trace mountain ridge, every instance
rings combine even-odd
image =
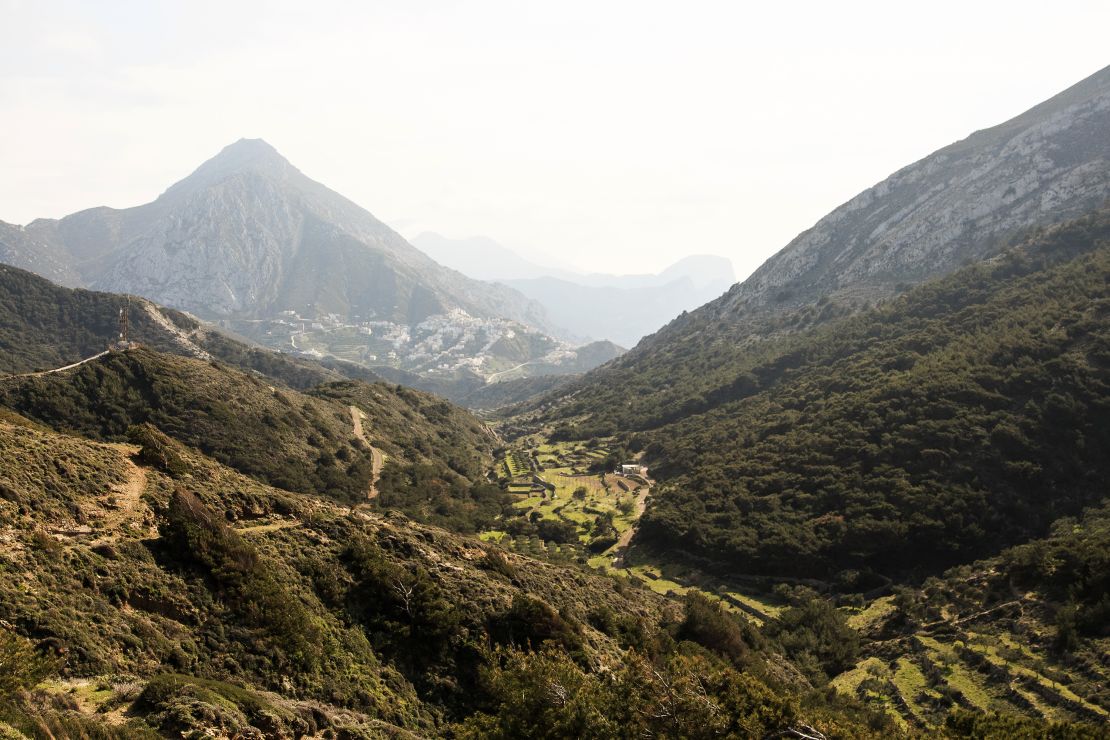
[[[317,358],[329,356],[369,368],[380,366],[417,373],[437,384],[459,383],[468,386],[522,364],[522,372],[580,373],[617,354],[597,346],[576,348],[572,335],[551,322],[542,306],[506,285],[480,282],[436,263],[363,208],[302,173],[265,141],[243,139],[224,148],[150,203],[124,209],[101,207],[83,210],[60,219],[39,219],[24,227],[0,223],[0,261],[32,270],[65,286],[139,295],[159,304],[184,310],[267,347]]]
[[[534,408],[545,407],[549,419],[558,415],[561,407],[602,409],[601,416],[624,404],[607,397],[603,386],[627,388],[627,405],[645,409],[688,406],[695,409],[734,380],[726,368],[775,337],[862,310],[925,280],[950,273],[966,262],[981,260],[1019,241],[1024,232],[1087,214],[1110,200],[1110,70],[1109,66],[1007,122],[976,133],[903,168],[843,204],[796,237],[745,280],[706,305],[679,316],[614,361],[532,402]],[[647,375],[688,376],[685,387],[645,383]]]
[[[801,291],[814,287],[823,267],[832,292],[872,281],[881,294],[889,295],[896,283],[951,271],[962,260],[979,258],[994,239],[1003,238],[1031,225],[1068,220],[1094,209],[1110,196],[1110,67],[1105,68],[1002,124],[977,131],[901,169],[847,201],[797,237],[728,294],[726,310],[775,300],[773,291],[794,288]],[[893,266],[924,268],[922,274],[889,274],[892,262],[883,255],[892,251]],[[911,203],[897,200],[899,195],[912,197]],[[832,255],[821,248],[841,249]]]

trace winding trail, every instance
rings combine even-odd
[[[491,374],[486,379],[487,384],[495,382],[498,377],[515,371],[529,365],[537,364],[537,361],[528,361],[511,368]]]
[[[355,435],[367,445],[371,452],[372,464],[372,474],[368,492],[368,500],[374,500],[379,494],[377,484],[380,479],[381,471],[384,464],[384,455],[380,450],[372,445],[364,432],[362,422],[364,413],[352,404],[349,408]]]
[[[128,468],[128,479],[119,489],[113,489],[115,509],[102,521],[101,528],[107,532],[92,541],[91,546],[118,541],[125,525],[131,522],[142,521],[144,514],[144,506],[142,496],[147,484],[147,470],[134,462],[131,457],[139,452],[138,446],[124,444],[111,444],[120,451]]]
[[[637,498],[635,503],[636,509],[636,520],[620,537],[614,550],[613,563],[614,567],[624,568],[624,558],[629,544],[638,528],[639,521],[646,509],[647,500],[651,492],[651,485],[646,485]]]
[[[22,378],[43,376],[49,374],[57,373],[73,369],[82,365],[100,358],[110,353],[110,350],[105,350],[97,354],[68,365],[43,371],[7,375],[0,379]]]

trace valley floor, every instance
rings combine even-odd
[[[1110,639],[1097,642],[1094,650],[1069,659],[1050,649],[1052,609],[1034,593],[1013,593],[985,609],[951,601],[918,622],[902,623],[908,605],[899,602],[898,590],[888,585],[867,599],[843,599],[838,607],[848,625],[861,636],[862,648],[857,662],[831,678],[830,686],[838,693],[860,700],[891,717],[906,733],[940,726],[954,706],[981,712],[1001,711],[1029,715],[1053,722],[1081,721],[1110,726]],[[532,531],[516,531],[511,520],[480,534],[480,538],[533,557],[576,562],[602,572],[627,577],[642,588],[676,599],[698,592],[756,627],[772,626],[791,605],[785,596],[791,588],[809,586],[824,590],[830,585],[819,581],[781,581],[742,575],[731,581],[708,574],[683,559],[668,558],[632,541],[656,483],[649,478],[619,476],[611,471],[613,439],[552,443],[540,435],[519,439],[499,463],[501,476],[523,520],[538,524],[549,521],[573,529],[569,541],[554,541]],[[985,581],[989,575],[975,574],[971,581]]]

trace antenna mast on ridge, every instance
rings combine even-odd
[[[123,350],[130,348],[129,331],[129,319],[131,300],[130,296],[127,296],[127,301],[125,305],[120,307],[119,311],[117,348]]]

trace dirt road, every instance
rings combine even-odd
[[[75,368],[109,354],[109,349],[74,363],[61,367],[43,371],[8,375],[0,379],[4,379],[28,377],[34,377],[61,372]]]
[[[140,450],[136,446],[124,444],[110,444],[121,452],[128,467],[128,479],[121,487],[114,489],[113,503],[115,508],[103,521],[99,527],[107,533],[96,538],[91,544],[95,545],[118,541],[124,526],[129,523],[143,521],[145,514],[142,496],[147,484],[147,470],[137,465],[131,458]]]
[[[379,492],[376,487],[379,480],[384,461],[384,456],[382,452],[371,444],[364,432],[362,422],[364,413],[352,404],[349,408],[355,435],[364,442],[371,451],[372,463],[372,475],[368,492],[368,499],[372,500],[378,496]]]
[[[495,382],[498,377],[511,373],[524,367],[530,365],[537,363],[534,361],[528,361],[511,368],[491,374],[486,379],[487,384]]]
[[[623,561],[628,546],[638,527],[638,523],[643,514],[646,509],[646,503],[651,491],[651,486],[645,486],[641,491],[635,502],[636,510],[636,520],[619,538],[614,552],[613,563],[613,567],[624,567]]]

